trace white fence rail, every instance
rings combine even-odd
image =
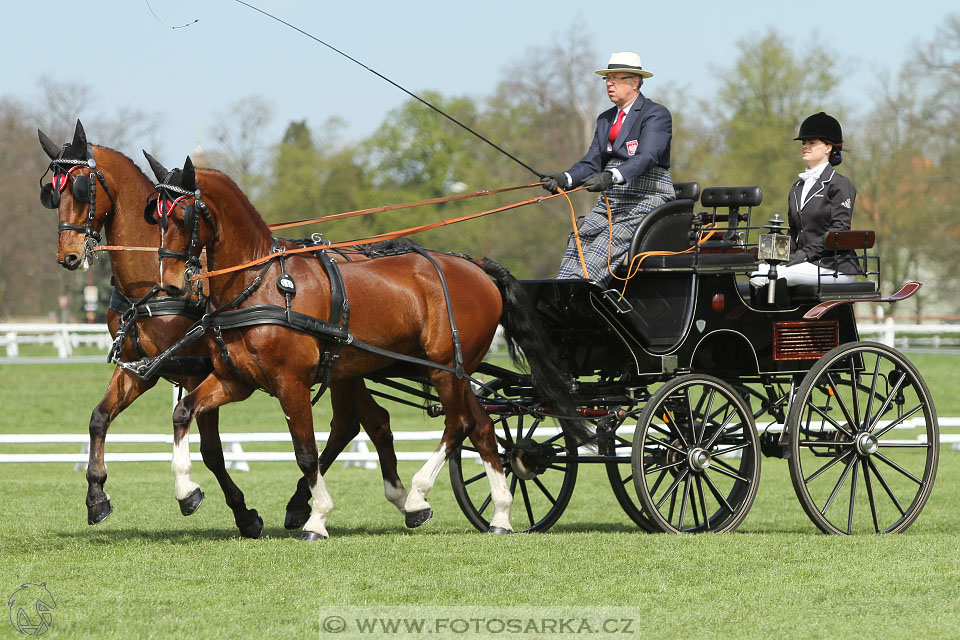
[[[68,359],[72,354],[74,348],[82,344],[95,346],[105,351],[109,349],[112,339],[105,323],[95,324],[63,323],[0,323],[0,347],[5,347],[7,358],[18,358],[20,346],[30,344],[50,344],[56,347],[59,359]]]
[[[0,453],[0,463],[33,463],[40,462],[73,463],[75,470],[85,469],[88,458],[89,435],[78,434],[0,434],[0,445],[81,445],[81,451],[73,453]],[[221,433],[221,439],[224,445],[224,457],[228,468],[249,471],[249,462],[295,461],[294,451],[247,451],[242,447],[251,443],[292,443],[289,433],[277,432]],[[399,461],[426,461],[439,443],[442,434],[440,430],[422,431],[397,431],[393,433],[395,441],[433,443],[425,450],[395,452]],[[378,455],[368,447],[369,439],[364,433],[355,438],[349,451],[342,452],[336,459],[347,466],[355,465],[370,469],[377,469]],[[131,452],[109,452],[105,452],[105,462],[171,462],[172,451]],[[172,448],[172,434],[107,434],[106,446],[118,444],[166,444]],[[960,433],[940,433],[940,444],[953,444],[953,449],[960,450]],[[960,428],[960,417],[939,418],[940,428]],[[898,426],[894,430],[908,430],[924,426],[921,419],[911,419]],[[538,435],[549,436],[559,434],[559,428],[538,428]],[[329,432],[318,432],[315,437],[319,443],[327,442]],[[923,443],[927,441],[924,433],[914,439],[901,441]],[[199,434],[191,433],[188,442],[195,444],[200,442]],[[202,459],[199,452],[191,452],[191,460],[198,461]],[[771,431],[782,430],[782,425],[765,425]],[[626,435],[632,435],[633,427],[621,427]],[[464,457],[478,458],[475,452],[463,452]]]
[[[31,360],[20,355],[20,345],[52,345],[56,350],[58,359],[69,359],[75,347],[82,345],[94,346],[103,351],[108,349],[112,341],[106,324],[54,323],[0,323],[0,349],[5,349],[8,362],[20,358],[26,363]],[[887,345],[902,347],[911,345],[908,336],[924,336],[913,340],[935,348],[941,346],[960,346],[960,324],[897,324],[890,316],[881,322],[862,322],[857,325],[862,337],[871,337]]]

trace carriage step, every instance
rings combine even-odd
[[[761,452],[765,457],[771,457],[787,459],[787,447],[779,441],[781,433],[763,432],[759,436]]]

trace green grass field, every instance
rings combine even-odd
[[[943,446],[936,486],[925,510],[907,533],[891,536],[828,537],[818,533],[796,501],[785,460],[764,459],[760,493],[742,528],[730,535],[671,536],[643,534],[620,510],[600,466],[582,466],[574,495],[560,522],[545,535],[487,536],[474,531],[456,506],[445,469],[430,497],[436,516],[419,530],[405,530],[400,514],[383,499],[379,472],[334,465],[326,479],[336,507],[328,522],[331,539],[306,545],[282,527],[284,507],[300,473],[293,463],[251,463],[252,472],[232,474],[266,523],[263,539],[240,540],[216,482],[199,463],[192,474],[208,494],[204,505],[188,519],[179,514],[168,464],[112,463],[107,487],[116,511],[97,528],[86,525],[85,478],[68,464],[0,464],[0,596],[7,596],[25,582],[45,583],[57,600],[48,637],[318,637],[321,613],[344,607],[481,605],[491,615],[512,606],[583,608],[610,604],[621,618],[631,618],[633,637],[945,637],[960,636],[960,614],[954,600],[960,586],[960,537],[957,533],[960,453]],[[106,365],[0,366],[0,431],[85,433],[90,411],[99,400],[112,370]],[[930,385],[940,416],[960,416],[956,356],[910,355]],[[142,398],[113,424],[112,432],[170,432],[170,390],[166,384]],[[245,403],[223,409],[222,431],[283,430],[277,401],[259,393]],[[395,411],[394,428],[440,428],[440,424],[409,408]],[[11,624],[0,620],[0,637],[21,637]],[[407,483],[418,465],[404,462],[400,474]],[[323,400],[315,410],[318,427],[328,419]],[[70,451],[70,447],[29,448],[33,450]]]

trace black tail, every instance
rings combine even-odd
[[[501,265],[487,258],[477,262],[484,272],[495,279],[500,289],[503,302],[502,324],[510,355],[514,362],[519,362],[518,348],[522,352],[530,369],[533,385],[543,397],[547,405],[561,416],[576,416],[576,408],[570,396],[570,378],[561,369],[556,358],[556,346],[549,343],[532,303],[516,279]],[[582,442],[589,440],[593,435],[588,431],[585,420],[562,420],[561,424]]]

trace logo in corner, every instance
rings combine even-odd
[[[52,624],[52,610],[56,608],[56,602],[44,582],[39,584],[31,583],[22,584],[19,589],[13,592],[8,599],[9,617],[12,626],[21,634],[34,637],[42,635],[48,631]]]

